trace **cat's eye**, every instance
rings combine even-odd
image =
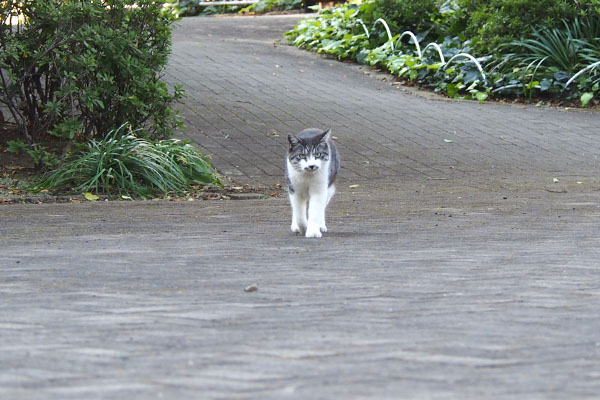
[[[321,158],[322,154],[320,153],[316,153],[315,156],[315,158]]]
[[[301,159],[306,159],[306,154],[300,154],[299,157]]]

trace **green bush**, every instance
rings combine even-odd
[[[150,137],[160,138],[169,137],[175,127],[181,125],[181,119],[171,106],[183,96],[182,90],[177,86],[172,94],[161,76],[170,52],[173,14],[163,11],[163,2],[152,0],[8,0],[0,2],[0,15],[11,17],[16,21],[18,15],[24,16],[20,23],[0,25],[0,67],[3,73],[0,102],[10,110],[11,118],[20,128],[24,140],[29,144],[43,142],[50,134],[66,143],[72,140],[85,142],[126,123],[135,128],[144,128]]]
[[[340,59],[352,58],[358,62],[382,68],[401,78],[435,90],[454,98],[469,98],[483,101],[489,97],[519,97],[574,101],[580,100],[582,105],[586,105],[600,93],[600,21],[596,16],[597,10],[592,3],[598,4],[598,0],[589,0],[584,8],[584,0],[578,3],[578,13],[586,15],[561,21],[557,27],[539,27],[519,40],[513,39],[498,46],[491,55],[477,58],[478,62],[483,65],[485,76],[471,59],[463,55],[450,60],[459,53],[473,53],[471,42],[465,35],[451,36],[459,26],[465,12],[456,8],[451,0],[445,1],[439,8],[442,20],[439,27],[446,36],[437,42],[448,64],[443,63],[438,53],[431,46],[426,52],[424,44],[430,40],[420,40],[422,52],[421,56],[413,43],[396,43],[400,33],[407,28],[391,28],[393,37],[391,43],[381,24],[370,24],[375,15],[373,7],[379,0],[358,5],[346,5],[323,11],[319,15],[305,19],[285,35],[293,45],[333,55]],[[361,26],[359,19],[365,20],[370,37]],[[482,9],[488,9],[488,3],[481,5]],[[392,42],[397,44],[392,51]]]
[[[247,7],[242,9],[240,13],[250,12],[254,12],[261,13],[273,11],[284,11],[289,10],[300,9],[304,8],[304,0],[260,0],[260,1]]]
[[[385,19],[390,29],[393,34],[399,34],[407,30],[411,31],[427,41],[436,41],[443,37],[443,22],[446,18],[441,8],[445,4],[445,0],[423,0],[419,1],[409,0],[376,0],[363,7],[363,18],[368,25],[372,26],[375,21],[379,18]]]
[[[525,96],[532,97],[534,93],[542,95],[554,95],[579,96],[584,107],[597,93],[600,82],[600,68],[592,68],[600,62],[600,41],[596,38],[600,37],[600,21],[586,17],[576,18],[571,22],[564,21],[561,28],[543,28],[531,34],[528,38],[503,44],[499,48],[510,52],[497,59],[497,69],[502,77],[497,83],[499,87],[496,90],[504,94],[521,91]],[[576,82],[567,87],[568,81],[584,68],[587,73],[580,73]]]
[[[192,146],[174,139],[162,140],[154,142],[135,136],[143,131],[132,131],[124,125],[110,132],[100,140],[92,140],[87,143],[84,150],[70,158],[62,166],[51,173],[43,180],[30,189],[37,191],[48,189],[67,189],[74,193],[89,192],[104,193],[110,195],[117,193],[121,196],[131,196],[152,197],[158,194],[184,194],[190,191],[193,185],[220,185],[219,180],[208,159]]]
[[[380,67],[387,70],[401,78],[429,87],[447,94],[451,97],[474,98],[483,101],[491,90],[486,85],[480,72],[474,63],[465,58],[456,59],[449,68],[444,68],[436,51],[430,50],[419,58],[414,45],[405,43],[392,50],[386,34],[384,44],[377,46],[382,40],[370,41],[364,30],[358,22],[358,19],[368,20],[372,3],[364,3],[359,6],[346,4],[329,10],[324,10],[316,16],[304,19],[292,30],[286,33],[286,37],[293,45],[335,56],[340,59],[352,58],[361,63]],[[446,60],[458,53],[466,51],[457,39],[447,38],[440,44]],[[383,30],[378,23],[373,30],[367,25],[372,37]],[[397,40],[400,32],[394,31],[393,41]]]
[[[194,16],[200,14],[203,8],[198,5],[199,0],[165,0],[165,4],[164,7],[178,17],[190,16]]]
[[[600,16],[600,2],[596,0],[582,0],[578,1],[562,0],[457,0],[458,10],[453,17],[453,33],[462,35],[464,40],[469,39],[475,51],[479,54],[484,55],[493,54],[500,45],[529,36],[537,29],[543,26],[550,29],[560,27],[563,20],[572,20],[578,15]]]

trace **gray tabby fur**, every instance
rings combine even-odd
[[[289,145],[286,163],[286,180],[288,185],[290,201],[292,208],[292,220],[291,231],[302,234],[308,237],[321,237],[321,233],[327,231],[325,223],[325,209],[335,192],[334,182],[340,167],[340,161],[339,154],[334,143],[331,139],[331,128],[324,131],[317,129],[307,129],[296,135],[288,135],[288,141]]]

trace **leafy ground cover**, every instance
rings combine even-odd
[[[489,98],[546,101],[585,106],[598,103],[600,78],[600,28],[597,0],[580,8],[578,14],[562,20],[556,15],[552,18],[547,12],[538,25],[532,25],[527,36],[514,38],[513,28],[485,28],[496,33],[488,42],[472,26],[473,21],[481,21],[485,12],[491,23],[499,23],[490,4],[494,3],[504,13],[509,5],[514,6],[515,0],[482,2],[478,8],[472,5],[478,2],[428,0],[417,5],[403,0],[375,0],[344,5],[323,11],[302,21],[285,36],[291,44],[341,59],[349,59],[386,70],[402,79],[431,89],[452,98],[474,99],[483,101]],[[548,10],[565,10],[566,4],[560,0],[546,5]],[[524,22],[516,13],[529,14],[523,10],[515,9],[514,23],[521,26]],[[466,37],[464,32],[475,32],[476,40]],[[529,7],[528,1],[522,0],[523,7]]]

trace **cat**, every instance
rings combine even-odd
[[[286,178],[292,211],[291,231],[296,233],[303,234],[308,238],[318,238],[322,236],[322,232],[327,232],[325,221],[325,210],[335,191],[334,182],[340,167],[340,156],[331,138],[331,128],[324,131],[317,129],[305,129],[297,135],[288,135],[289,148],[287,153],[286,172]]]

